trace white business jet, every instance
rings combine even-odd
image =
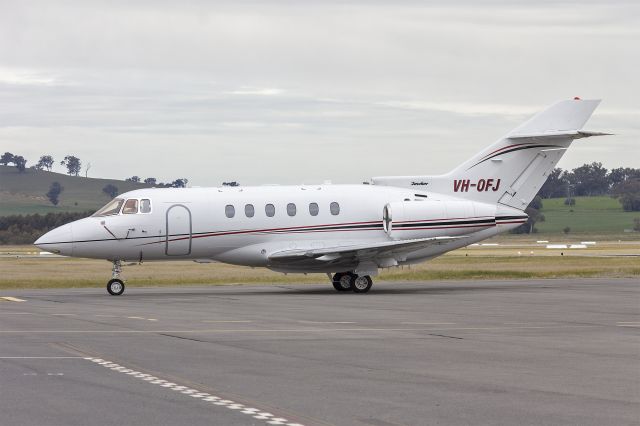
[[[121,295],[126,285],[121,277],[123,262],[190,259],[200,262],[218,261],[232,264],[266,268],[285,273],[327,273],[337,291],[368,292],[379,269],[419,263],[455,249],[489,238],[525,223],[528,217],[524,211],[573,140],[605,134],[580,130],[601,101],[574,99],[556,103],[532,118],[449,173],[437,176],[376,177],[367,185],[318,185],[200,188],[156,188],[136,190],[120,195],[90,217],[61,226],[45,234],[33,244],[44,250],[66,256],[106,259],[113,263],[112,278],[106,286],[110,295]]]

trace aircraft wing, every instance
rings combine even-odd
[[[315,249],[305,249],[287,250],[276,252],[270,255],[269,259],[273,261],[293,261],[307,259],[314,259],[322,261],[331,261],[343,258],[356,258],[360,260],[365,260],[379,258],[389,258],[404,257],[408,253],[432,246],[463,238],[468,238],[465,236],[451,237],[438,237],[371,243],[367,243],[348,245],[341,245],[330,247]]]

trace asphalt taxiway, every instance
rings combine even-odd
[[[458,425],[537,424],[640,424],[640,280],[632,279],[549,280],[404,283],[376,283],[369,294],[336,293],[329,285],[142,288],[128,287],[124,296],[109,297],[104,289],[0,291],[0,351],[0,424],[12,425],[252,425],[364,425],[375,426],[437,424]]]

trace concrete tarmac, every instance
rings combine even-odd
[[[329,285],[142,288],[129,287],[122,297],[109,297],[104,289],[75,289],[0,291],[0,304],[0,425],[333,425],[621,425],[640,424],[640,281],[636,279],[566,279],[552,280],[376,283],[369,294],[337,293]]]

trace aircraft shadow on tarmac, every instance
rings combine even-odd
[[[293,296],[323,295],[341,297],[374,297],[378,295],[399,295],[432,294],[473,293],[503,291],[529,291],[541,288],[549,288],[549,284],[539,284],[534,286],[530,284],[506,283],[502,285],[454,285],[448,286],[444,285],[419,287],[414,285],[408,286],[399,285],[395,286],[381,286],[366,294],[357,294],[350,292],[336,292],[332,287],[304,286],[291,286],[283,285],[265,286],[258,289],[254,287],[248,289],[241,287],[231,290],[227,286],[221,287],[213,287],[199,291],[193,291],[187,288],[182,292],[173,288],[167,291],[160,289],[149,291],[143,288],[129,287],[124,295],[119,297],[130,299],[162,298],[187,297],[233,297],[252,296],[275,297],[286,295]],[[76,296],[83,297],[93,297],[97,295],[84,293]]]

